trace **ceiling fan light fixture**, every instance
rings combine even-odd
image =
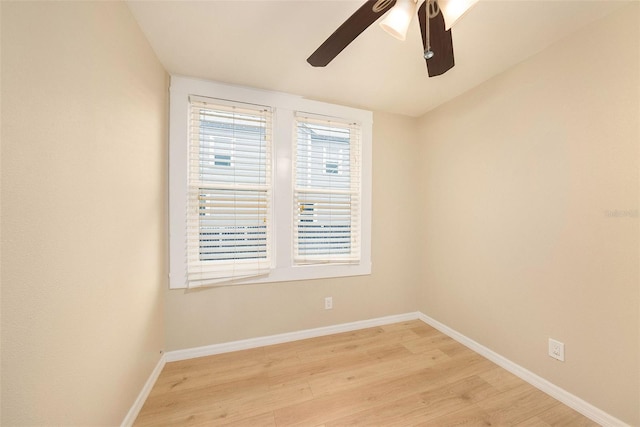
[[[478,0],[438,0],[438,4],[443,15],[445,23],[446,30],[449,30],[470,8],[478,2]]]
[[[413,0],[398,0],[395,6],[390,10],[388,14],[380,23],[381,28],[394,37],[402,41],[406,40],[406,34],[411,21],[416,12],[417,3]]]

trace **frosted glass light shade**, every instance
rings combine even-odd
[[[448,30],[479,0],[438,0],[438,4],[443,14],[446,30]]]
[[[388,33],[394,37],[402,41],[406,40],[406,33],[409,25],[416,11],[417,3],[413,0],[398,0],[395,6],[391,9],[386,17],[380,22],[380,26]]]

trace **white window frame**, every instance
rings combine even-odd
[[[275,282],[366,275],[371,274],[372,132],[373,114],[369,111],[309,100],[302,97],[278,92],[267,91],[172,75],[170,90],[169,169],[169,245],[170,289],[187,288],[186,251],[186,218],[188,165],[187,161],[189,96],[193,95],[245,103],[269,106],[273,108],[273,167],[272,252],[272,269],[268,275],[243,279],[220,285],[231,285]],[[305,112],[357,122],[361,127],[362,160],[361,177],[361,256],[358,264],[325,264],[297,265],[293,260],[293,161],[293,145],[295,141],[295,112]]]

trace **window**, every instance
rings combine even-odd
[[[269,108],[237,103],[230,103],[214,99],[191,96],[189,100],[189,158],[187,233],[187,277],[190,284],[195,285],[205,282],[209,284],[219,281],[228,281],[267,273],[271,265],[270,236],[271,164],[271,114]]]
[[[339,169],[339,167],[338,163],[334,163],[326,162],[325,165],[325,173],[328,174],[338,174],[339,172],[338,167]]]
[[[231,155],[214,154],[214,165],[216,166],[231,167]]]
[[[355,263],[360,261],[360,174],[359,161],[360,157],[359,126],[355,123],[347,123],[325,118],[315,118],[302,114],[297,114],[296,123],[294,209],[294,260],[298,263]]]
[[[296,96],[171,76],[169,165],[170,287],[175,288],[312,279],[371,274],[371,132],[372,116],[370,112],[308,100]]]

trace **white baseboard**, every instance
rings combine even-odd
[[[121,424],[121,427],[131,427],[135,421],[147,398],[151,390],[165,365],[166,361],[165,353],[164,355],[163,353],[160,359],[150,375],[132,406]]]
[[[165,353],[166,362],[176,361],[254,348],[294,341],[356,330],[412,320],[418,319],[419,312],[403,314],[341,324],[299,331],[249,339],[180,350],[170,351]]]
[[[627,424],[543,378],[504,357],[471,339],[451,328],[420,312],[418,314],[419,319],[479,354],[490,360],[499,366],[510,372],[542,391],[587,417],[599,424],[603,426],[619,427],[628,426]]]

